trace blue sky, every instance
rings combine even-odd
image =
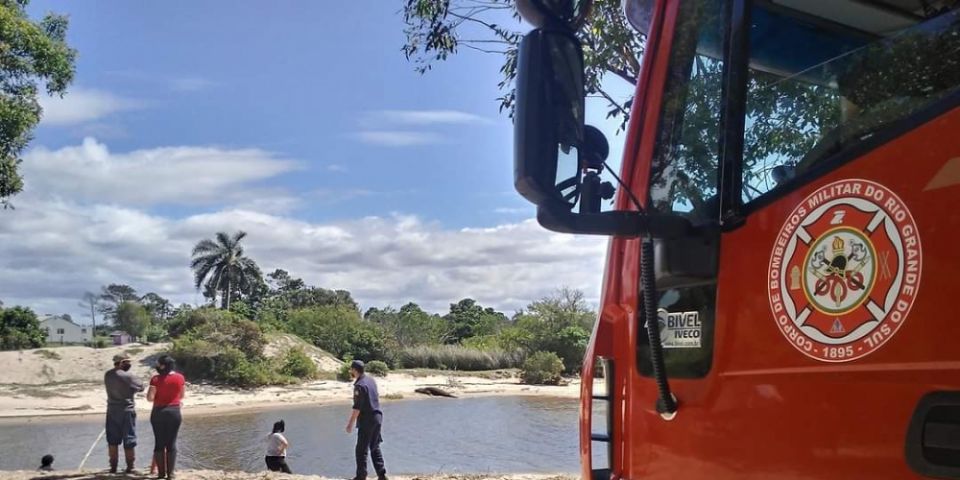
[[[79,51],[76,80],[65,99],[44,99],[45,115],[24,165],[28,189],[18,200],[5,232],[50,239],[50,245],[4,252],[22,259],[0,264],[2,272],[27,283],[0,286],[0,298],[7,303],[28,303],[47,313],[74,310],[75,298],[106,283],[126,281],[144,292],[156,290],[179,301],[201,301],[189,285],[189,245],[221,229],[251,231],[249,252],[265,270],[285,268],[319,286],[351,289],[366,307],[416,300],[436,310],[465,295],[504,309],[517,308],[563,284],[584,289],[592,300],[598,296],[605,239],[553,236],[532,223],[533,208],[512,190],[512,125],[498,110],[500,56],[465,50],[420,76],[399,50],[405,40],[399,2],[206,2],[32,1],[29,11],[37,18],[48,10],[70,14],[69,42]],[[80,270],[74,282],[53,293],[44,278],[58,267]],[[612,137],[615,125],[602,121],[604,107],[591,104],[590,118],[611,134],[613,163],[619,163],[621,138]],[[84,243],[63,249],[80,225],[90,229]],[[544,259],[542,249],[552,244],[569,245],[561,257]],[[370,288],[371,277],[403,279]],[[352,249],[328,258],[317,253]],[[145,252],[159,252],[158,258],[145,259]]]

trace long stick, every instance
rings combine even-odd
[[[87,460],[98,443],[105,433],[105,427],[97,437],[86,454],[78,467],[78,470],[82,471],[84,465]]]

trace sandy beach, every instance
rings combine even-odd
[[[0,364],[7,367],[0,370],[0,418],[101,414],[106,404],[106,396],[102,384],[103,373],[112,366],[112,356],[125,351],[133,357],[135,373],[146,381],[150,377],[153,358],[170,346],[165,344],[129,345],[94,350],[86,347],[66,347],[4,352],[0,352]],[[437,387],[459,397],[490,395],[528,395],[578,397],[580,386],[576,380],[562,386],[531,386],[520,383],[515,371],[461,372],[424,370],[392,371],[388,376],[377,379],[383,401],[428,397],[414,391],[422,387]],[[350,383],[333,380],[317,380],[298,385],[245,389],[235,389],[205,384],[189,383],[184,401],[184,416],[309,404],[347,403],[351,398]],[[340,361],[311,346],[308,352],[327,377],[340,365]],[[275,353],[296,340],[285,337],[271,343],[266,353]],[[148,412],[150,405],[141,396],[137,408]]]

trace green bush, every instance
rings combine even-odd
[[[96,337],[92,343],[93,347],[98,349],[105,348],[112,343],[108,337]]]
[[[375,360],[365,364],[365,370],[366,372],[377,376],[384,377],[388,375],[389,369],[386,363],[378,360]]]
[[[179,369],[190,379],[203,379],[239,387],[252,387],[288,383],[288,379],[273,370],[271,363],[262,358],[249,359],[239,348],[228,345],[219,345],[200,339],[182,337],[174,342],[174,347],[171,353],[177,361]]]
[[[344,363],[340,367],[337,372],[336,377],[338,381],[348,382],[352,380],[350,373],[350,365],[353,359],[352,355],[346,355],[343,359]]]
[[[532,355],[524,362],[521,374],[521,378],[524,383],[531,384],[557,385],[560,381],[564,366],[562,360],[554,352],[537,352]]]
[[[147,343],[155,343],[160,342],[167,338],[167,331],[162,326],[153,324],[146,328],[143,335],[143,340]]]
[[[301,362],[302,358],[291,358],[289,353],[279,361],[268,361],[262,352],[267,341],[258,325],[229,312],[205,308],[188,312],[175,321],[176,331],[172,354],[177,361],[182,372],[190,379],[203,379],[234,386],[247,387],[290,383],[296,377],[289,372],[303,373],[307,367]],[[312,361],[307,357],[307,361],[312,365]]]
[[[290,348],[281,359],[281,366],[279,370],[282,375],[293,377],[299,379],[313,379],[317,377],[318,371],[316,364],[301,348]]]
[[[479,350],[456,345],[443,345],[441,346],[421,346],[404,349],[400,354],[399,363],[402,368],[422,368],[470,371],[492,370],[510,368],[517,368],[521,366],[525,356],[523,352],[519,350],[508,351],[498,350]]]
[[[0,350],[12,350],[29,349],[41,347],[45,344],[46,334],[40,327],[39,321],[35,313],[28,308],[16,306],[8,309],[0,309]]]

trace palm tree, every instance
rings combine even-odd
[[[193,248],[191,266],[195,276],[195,286],[199,290],[206,280],[207,291],[220,292],[222,309],[228,309],[230,305],[232,292],[239,290],[241,292],[250,291],[251,287],[262,281],[260,269],[252,259],[244,256],[243,246],[239,243],[247,235],[242,230],[231,236],[224,232],[217,232],[215,240],[205,239],[200,242]]]

